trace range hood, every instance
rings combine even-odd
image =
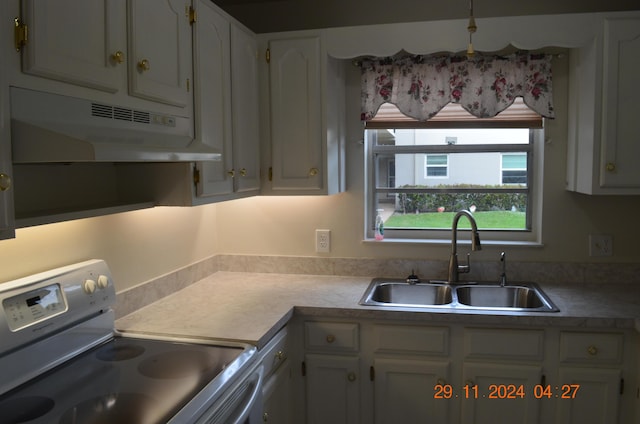
[[[11,87],[11,127],[13,163],[125,162],[184,162],[221,160],[220,152],[193,139],[191,130],[192,121],[185,117],[166,114],[161,114],[72,97],[19,88]]]

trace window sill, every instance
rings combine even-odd
[[[451,246],[451,239],[420,239],[398,238],[380,240],[376,240],[372,238],[367,238],[362,240],[363,243],[368,244],[393,245],[423,245],[446,246]],[[487,240],[481,240],[482,246],[509,247],[535,247],[537,248],[545,246],[542,242],[531,241]],[[458,239],[457,244],[460,245],[469,245],[471,244],[470,240],[462,240]]]

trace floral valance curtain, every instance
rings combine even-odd
[[[408,56],[372,59],[365,59],[360,62],[362,73],[362,120],[367,121],[373,119],[382,103],[393,103],[405,115],[424,122],[433,116],[448,103],[457,103],[474,116],[481,118],[493,117],[511,105],[516,97],[522,97],[527,106],[545,118],[553,118],[551,55],[519,54],[504,56],[479,56],[472,58],[461,56]]]

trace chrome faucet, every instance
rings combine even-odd
[[[457,229],[459,220],[462,216],[466,216],[470,222],[472,229],[471,247],[472,251],[481,250],[481,244],[476,222],[471,213],[466,210],[460,210],[455,216],[453,220],[452,229],[451,255],[450,258],[448,272],[448,283],[454,283],[459,281],[459,273],[466,273],[470,272],[470,253],[467,254],[467,265],[459,265],[457,255]]]

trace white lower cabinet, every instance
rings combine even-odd
[[[320,424],[326,423],[335,424],[357,424],[361,422],[360,415],[361,383],[359,349],[360,341],[359,324],[350,322],[322,322],[306,321],[304,325],[304,381],[306,392],[306,415],[307,423]]]
[[[294,424],[293,411],[291,407],[290,402],[292,395],[292,384],[291,361],[289,357],[290,352],[288,334],[288,330],[286,327],[270,340],[264,349],[264,355],[262,361],[264,372],[264,383],[262,391],[263,422],[267,423],[288,424]]]
[[[354,356],[319,354],[305,354],[306,374],[307,416],[307,424],[356,424],[360,422],[359,358]]]
[[[450,423],[450,416],[449,411],[453,400],[434,396],[434,387],[439,384],[444,385],[450,382],[449,371],[450,365],[448,361],[433,361],[404,357],[375,358],[373,362],[374,376],[374,398],[373,407],[375,424],[418,423]]]
[[[540,422],[540,401],[533,396],[533,387],[540,383],[542,375],[542,367],[534,365],[487,363],[463,363],[463,380],[462,387],[466,386],[469,388],[461,393],[461,423],[467,424],[476,423],[534,424]]]
[[[625,398],[633,401],[633,395],[638,393],[637,383],[625,388],[625,375],[629,373],[624,366],[625,346],[623,333],[563,331],[560,334],[560,362],[558,384],[560,390],[569,385],[575,388],[575,398],[563,399],[561,392],[557,410],[557,421],[565,423],[588,423],[599,424],[619,422],[626,423],[628,418],[633,415],[633,408],[626,409]]]
[[[290,407],[291,391],[292,389],[291,366],[288,360],[271,376],[267,379],[263,388],[263,422],[267,423],[288,424],[294,424],[293,417],[293,412]]]
[[[298,342],[303,369],[300,386],[293,386],[305,391],[307,409],[294,421],[317,424],[360,423],[512,424],[573,423],[578,424],[633,424],[639,422],[640,385],[638,357],[638,335],[631,329],[615,331],[586,331],[582,329],[550,327],[544,328],[518,327],[486,328],[460,323],[438,326],[368,321],[320,321],[316,318],[307,320],[296,321],[304,344]]]
[[[560,399],[557,403],[557,422],[569,424],[604,424],[620,422],[628,422],[619,420],[619,412],[621,376],[621,371],[616,369],[581,368],[573,367],[561,367],[558,381],[562,382],[557,391],[561,397],[563,392],[562,386],[568,386],[564,392],[573,397],[572,387],[576,390],[574,398]]]

